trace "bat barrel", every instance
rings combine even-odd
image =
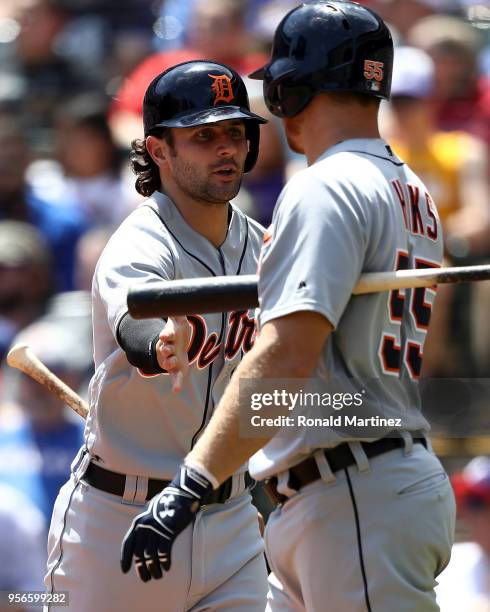
[[[255,308],[258,304],[257,285],[257,275],[244,275],[230,278],[225,276],[197,279],[188,279],[165,282],[131,288],[128,293],[127,299],[128,309],[131,316],[136,319],[185,315],[195,313],[202,314]],[[230,292],[230,280],[234,282]]]
[[[165,318],[172,316],[246,310],[258,306],[257,284],[258,278],[255,274],[242,276],[224,276],[161,282],[130,289],[127,299],[129,312],[135,318]],[[447,268],[438,268],[376,272],[362,274],[352,293],[356,295],[407,288],[430,287],[444,283],[470,282],[490,279],[490,265]]]
[[[437,283],[466,282],[473,282],[477,281],[490,280],[490,265],[486,264],[481,265],[469,266],[462,267],[442,268],[438,271],[437,278]]]

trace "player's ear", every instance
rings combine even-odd
[[[160,166],[166,163],[168,158],[168,146],[164,140],[155,136],[151,135],[146,138],[146,148],[149,154],[157,166]]]

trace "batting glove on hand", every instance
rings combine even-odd
[[[138,574],[142,581],[147,582],[152,578],[159,579],[163,576],[162,569],[167,572],[171,566],[171,550],[176,537],[191,523],[206,497],[211,493],[213,488],[209,480],[193,469],[182,465],[179,473],[170,484],[163,491],[152,498],[146,510],[135,517],[130,528],[124,537],[121,556],[121,568],[123,573],[127,573],[131,567],[133,556]]]

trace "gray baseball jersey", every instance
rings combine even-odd
[[[161,193],[155,193],[126,219],[111,238],[98,263],[93,284],[93,313],[95,372],[90,387],[90,410],[84,435],[89,452],[74,461],[71,478],[61,490],[54,508],[48,543],[48,571],[44,582],[50,591],[66,590],[70,592],[70,609],[79,612],[102,610],[109,612],[138,609],[147,611],[223,609],[247,612],[263,610],[266,591],[266,571],[256,514],[242,474],[234,475],[230,496],[226,503],[205,505],[197,515],[194,524],[182,534],[173,552],[173,568],[160,580],[144,584],[134,571],[125,576],[120,570],[118,561],[123,537],[144,503],[148,478],[171,479],[186,454],[205,427],[242,353],[251,349],[255,325],[251,313],[243,312],[189,317],[193,330],[189,354],[191,363],[182,392],[174,395],[169,375],[145,376],[129,363],[125,353],[116,341],[118,325],[127,310],[126,299],[128,289],[141,283],[147,285],[164,280],[255,272],[263,229],[232,206],[227,238],[218,250],[188,226],[172,202]],[[83,479],[89,460],[100,463],[103,468],[126,475],[124,493],[120,498],[89,484]]]
[[[220,248],[214,248],[211,243],[187,224],[171,201],[164,195],[157,192],[130,215],[112,236],[99,261],[93,281],[93,313],[95,373],[90,386],[90,410],[85,433],[87,445],[92,455],[99,457],[107,469],[129,474],[136,474],[169,480],[206,425],[244,351],[252,347],[254,328],[253,313],[230,313],[188,317],[194,327],[189,355],[191,366],[183,389],[178,395],[172,392],[170,376],[164,375],[145,377],[129,363],[125,354],[116,341],[118,324],[127,311],[126,297],[129,288],[168,280],[207,276],[254,273],[263,233],[262,227],[233,207],[227,236]]]
[[[342,142],[329,149],[311,166],[293,177],[280,196],[261,256],[259,284],[260,326],[271,320],[298,311],[315,311],[325,316],[335,328],[324,347],[315,375],[318,379],[339,381],[345,391],[361,391],[358,385],[375,383],[376,392],[366,394],[356,414],[391,418],[405,430],[427,430],[429,426],[420,409],[420,400],[415,382],[420,373],[423,346],[435,292],[431,289],[404,290],[352,296],[352,290],[361,273],[433,266],[440,266],[442,258],[442,235],[436,208],[424,184],[391,150],[382,139],[356,139]],[[320,427],[284,428],[260,451],[251,459],[250,468],[255,477],[264,478],[297,463],[317,448],[331,447],[348,440],[367,440],[387,435],[394,427],[382,426],[375,431],[350,428]],[[314,418],[322,414],[321,406],[310,410]]]

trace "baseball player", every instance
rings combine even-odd
[[[58,495],[50,529],[48,571],[45,581],[50,593],[68,591],[70,610],[81,612],[219,610],[243,612],[264,610],[268,580],[256,513],[249,491],[252,480],[242,465],[207,497],[193,523],[175,548],[173,569],[160,581],[145,585],[151,576],[161,577],[160,565],[146,561],[152,545],[136,561],[136,571],[125,577],[119,570],[121,540],[134,518],[154,495],[166,487],[183,458],[199,438],[242,355],[253,344],[254,326],[253,313],[245,312],[189,317],[189,325],[185,319],[136,321],[129,316],[126,303],[127,289],[135,285],[202,276],[254,273],[263,233],[262,228],[228,202],[237,195],[243,173],[252,169],[258,156],[260,117],[250,112],[247,90],[238,74],[224,65],[206,61],[193,61],[174,66],[154,79],[145,94],[143,112],[145,140],[133,142],[132,163],[137,174],[136,191],[148,197],[117,229],[98,261],[93,283],[93,321],[95,372],[90,387],[90,409],[85,432],[85,443],[72,467],[71,478]],[[188,373],[174,371],[184,352],[188,358]]]
[[[282,192],[264,240],[259,276],[260,333],[254,346],[239,365],[204,435],[185,459],[171,485],[152,501],[153,513],[142,513],[133,523],[123,543],[123,566],[151,544],[155,552],[148,559],[169,569],[173,542],[178,551],[179,534],[193,519],[203,499],[255,452],[249,464],[255,477],[267,480],[282,504],[270,517],[265,532],[266,551],[272,571],[269,580],[268,609],[273,611],[426,612],[438,609],[434,594],[435,578],[449,561],[455,516],[453,493],[446,472],[431,451],[425,433],[430,427],[421,412],[417,381],[435,291],[420,289],[351,296],[352,290],[361,273],[441,265],[442,235],[436,208],[423,183],[379,136],[377,118],[380,99],[389,97],[394,46],[388,28],[376,14],[356,3],[336,1],[307,2],[287,13],[277,28],[270,62],[253,76],[263,80],[266,106],[283,120],[290,147],[306,155],[309,167],[292,178]],[[253,438],[244,428],[252,408],[244,379],[253,379],[254,393],[263,390],[266,379],[279,379],[297,399],[314,376],[327,403],[289,410],[294,425],[274,431],[265,427]],[[333,421],[327,404],[332,383],[346,393]],[[299,416],[314,415],[313,424],[301,424]],[[353,412],[353,397],[360,400]]]

